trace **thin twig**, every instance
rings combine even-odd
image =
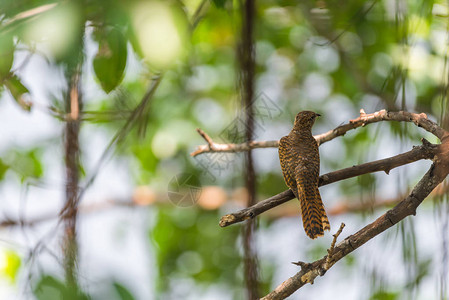
[[[198,6],[195,11],[192,17],[191,26],[190,30],[193,31],[196,27],[202,18],[202,14],[201,14],[204,8],[208,3],[210,1],[204,0],[202,0],[202,1]]]
[[[206,145],[201,145],[196,148],[190,155],[194,157],[200,154],[206,153],[217,152],[228,152],[228,153],[249,151],[250,149],[263,148],[276,148],[279,144],[279,140],[267,141],[252,141],[248,143],[234,144],[228,144],[216,143],[209,137],[213,147],[211,148],[209,143]]]
[[[2,24],[2,27],[0,28],[0,32],[5,31],[12,25],[17,22],[22,21],[29,18],[34,17],[40,14],[42,14],[56,7],[58,3],[54,3],[50,4],[47,4],[36,7],[33,8],[26,11],[21,12]]]
[[[438,137],[441,141],[449,135],[447,132],[431,120],[427,119],[427,115],[423,113],[419,114],[401,111],[397,112],[390,112],[383,110],[369,114],[366,114],[362,108],[359,117],[350,121],[346,124],[341,125],[330,131],[314,136],[318,143],[320,145],[333,139],[339,136],[345,135],[349,131],[366,125],[383,121],[388,121],[411,122]],[[252,141],[248,143],[234,144],[227,144],[213,143],[215,149],[211,149],[208,145],[200,145],[191,154],[192,157],[200,154],[214,152],[240,152],[247,151],[250,149],[275,147],[279,147],[279,140],[275,141]]]
[[[158,87],[163,77],[163,73],[153,78],[148,87],[146,92],[142,98],[142,99],[135,109],[133,110],[123,126],[114,136],[104,150],[101,156],[95,165],[94,170],[86,182],[80,193],[81,197],[89,186],[93,183],[101,169],[101,168],[113,150],[115,145],[121,142],[125,138],[135,125],[136,120],[140,118],[144,110],[148,106]]]
[[[364,8],[366,7],[366,3],[363,3],[359,9],[356,13],[346,25],[344,29],[333,38],[330,40],[324,43],[320,43],[314,42],[314,45],[324,47],[328,46],[332,44],[338,40],[347,32],[348,32],[351,27],[356,23],[355,20],[360,19],[361,19],[367,15],[377,2],[377,0],[374,0],[368,8]]]
[[[198,128],[197,127],[197,131],[203,138],[207,143],[209,148],[213,151],[215,150],[214,143],[212,140],[202,129]]]
[[[327,251],[328,253],[324,267],[325,270],[328,270],[330,265],[330,262],[333,256],[335,248],[335,245],[338,237],[342,232],[342,231],[345,226],[344,222],[343,224],[342,222],[339,229],[333,236],[333,242],[332,240],[331,246]]]

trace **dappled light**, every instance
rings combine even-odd
[[[178,8],[172,6],[169,2],[159,1],[142,1],[131,8],[131,16],[134,28],[137,34],[137,37],[145,59],[150,64],[157,68],[165,68],[169,67],[180,58],[187,46],[186,41],[187,23]]]

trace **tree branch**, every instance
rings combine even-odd
[[[438,152],[441,145],[434,145],[422,138],[423,145],[414,147],[411,151],[388,158],[362,164],[321,175],[319,179],[319,186],[325,185],[346,179],[373,172],[383,171],[388,174],[391,169],[423,159],[433,159]],[[270,209],[286,202],[294,198],[294,193],[289,189],[249,207],[234,213],[228,214],[222,217],[219,223],[220,227],[225,227],[235,223],[250,219]]]
[[[227,144],[216,143],[206,134],[201,129],[197,129],[198,132],[203,132],[199,134],[205,139],[208,144],[206,145],[201,145],[197,147],[197,149],[190,154],[193,157],[203,153],[220,152],[243,152],[251,150],[249,149],[264,148],[276,148],[279,144],[279,140],[267,141],[252,141],[248,143],[234,144],[233,143]]]
[[[68,76],[68,92],[65,102],[65,108],[67,113],[70,117],[67,121],[65,127],[64,139],[65,165],[65,176],[66,180],[65,189],[65,205],[60,213],[61,218],[64,222],[64,228],[65,234],[63,240],[64,270],[67,284],[72,287],[76,288],[78,284],[77,271],[78,252],[77,233],[77,215],[80,198],[79,188],[80,168],[80,127],[81,129],[80,112],[82,109],[82,97],[80,84],[81,74],[81,68],[83,61],[83,55],[80,47],[78,54],[78,63]]]
[[[449,136],[449,134],[435,123],[428,119],[426,114],[423,113],[419,114],[401,111],[397,112],[390,112],[383,110],[370,114],[366,114],[362,108],[359,117],[349,121],[349,123],[336,127],[336,128],[325,133],[314,136],[318,143],[320,145],[333,139],[339,136],[345,135],[347,131],[373,123],[384,121],[412,122],[416,125],[435,135],[441,140]],[[191,156],[195,156],[203,153],[218,152],[242,152],[257,148],[263,148],[278,147],[279,143],[279,140],[271,141],[252,141],[248,143],[234,144],[222,144],[213,142],[213,140],[205,134],[209,138],[204,140],[206,140],[208,144],[198,146],[196,150],[191,153]]]
[[[428,171],[415,187],[409,195],[392,209],[388,211],[372,223],[366,226],[354,234],[348,237],[337,245],[333,251],[331,256],[328,260],[328,254],[321,259],[309,264],[302,264],[301,271],[285,281],[274,290],[266,296],[262,298],[263,300],[276,299],[284,299],[306,284],[313,283],[315,279],[318,275],[323,276],[327,270],[331,268],[338,261],[364,244],[371,239],[410,215],[415,215],[417,208],[436,186],[444,180],[448,172],[447,164],[434,163]],[[447,150],[444,161],[447,162]]]

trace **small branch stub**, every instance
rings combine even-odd
[[[328,253],[324,267],[325,270],[327,271],[330,267],[330,263],[332,259],[335,247],[336,242],[338,237],[342,232],[345,225],[344,223],[341,223],[339,230],[333,235],[333,240],[331,244],[331,246],[327,251]]]

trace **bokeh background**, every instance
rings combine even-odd
[[[244,207],[247,197],[244,181],[244,157],[242,153],[189,155],[199,145],[206,143],[196,131],[199,127],[217,142],[240,142],[245,114],[238,89],[238,55],[242,14],[242,1],[220,0],[209,1],[95,0],[73,1],[0,0],[0,299],[245,299],[241,225],[219,228],[220,216]],[[255,140],[276,140],[289,133],[296,113],[306,109],[322,114],[312,131],[320,134],[357,117],[362,107],[368,114],[381,109],[421,112],[443,126],[447,111],[449,7],[447,1],[401,0],[299,1],[257,0],[254,33],[256,69],[255,73]],[[440,188],[419,207],[416,217],[408,218],[339,262],[325,276],[291,296],[296,299],[448,299],[449,208],[445,186]],[[320,188],[334,233],[342,221],[346,224],[341,239],[374,220],[411,189],[430,166],[430,161],[421,161],[384,173],[367,174]],[[310,261],[323,257],[332,240],[331,235],[312,241],[305,236],[295,199],[258,217],[255,237],[261,294],[265,294],[299,270],[290,261]],[[80,62],[79,53],[84,53],[80,66],[82,99],[80,142],[80,184],[83,189],[78,216],[78,295],[65,284],[62,242],[65,232],[58,215],[65,202],[64,132],[66,113],[63,102],[69,92],[67,75],[74,63]],[[383,122],[360,128],[321,146],[321,174],[407,151],[423,137],[437,144],[437,139],[412,124]],[[254,149],[258,201],[285,190],[276,148]]]

